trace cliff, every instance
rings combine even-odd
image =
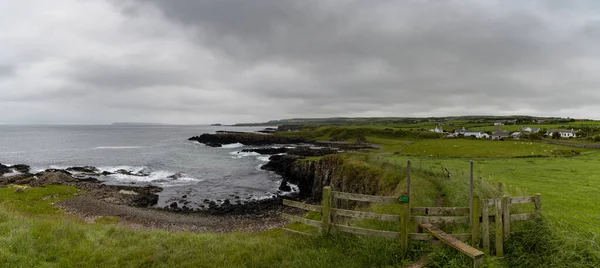
[[[206,144],[207,146],[220,147],[225,144],[241,143],[245,145],[257,145],[284,144],[294,144],[307,142],[306,138],[296,137],[289,137],[263,134],[236,132],[220,132],[216,134],[204,134],[190,138],[189,140],[197,141]]]
[[[345,156],[341,155],[328,155],[318,160],[309,160],[293,156],[276,156],[272,157],[271,162],[262,168],[274,171],[283,176],[282,187],[286,187],[288,182],[299,186],[301,197],[307,198],[316,202],[321,200],[323,186],[330,186],[336,191],[375,195],[384,193],[393,190],[383,183],[382,179],[385,175],[385,171],[371,166],[365,163],[349,159]]]

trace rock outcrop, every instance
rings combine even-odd
[[[320,202],[322,194],[322,188],[325,186],[332,186],[334,190],[353,193],[370,194],[378,194],[380,190],[380,179],[382,175],[378,170],[346,163],[343,157],[336,155],[329,155],[317,160],[307,160],[297,156],[283,155],[271,156],[270,162],[261,168],[267,170],[271,170],[282,176],[284,179],[280,187],[281,190],[285,190],[289,183],[296,184],[299,188],[301,197]]]
[[[221,132],[214,134],[204,134],[190,138],[189,140],[195,141],[214,147],[219,147],[225,144],[241,143],[245,145],[259,145],[282,144],[295,144],[307,142],[309,141],[307,139],[300,137],[289,137],[254,133],[232,132]]]

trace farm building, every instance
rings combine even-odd
[[[444,131],[442,127],[436,127],[435,129],[431,129],[430,132],[441,133],[445,132]]]
[[[492,133],[492,140],[499,140],[508,139],[510,137],[510,133],[505,131],[496,131]]]
[[[559,133],[561,138],[572,138],[576,137],[576,131],[572,130],[574,129],[569,130],[553,129],[554,130],[550,130],[545,134],[549,136],[550,136],[554,133]]]
[[[494,124],[494,126],[503,126],[504,125],[504,121],[496,121]]]
[[[482,131],[474,130],[468,130],[464,128],[463,129],[457,130],[455,132],[455,136],[462,134],[465,137],[474,137],[480,139],[482,138],[487,139],[489,138],[489,135],[486,133]]]
[[[522,127],[520,130],[520,131],[525,132],[536,133],[540,131],[542,129],[538,128],[527,127],[529,126],[525,127]]]

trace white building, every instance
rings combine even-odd
[[[546,135],[551,136],[554,134],[552,133],[559,133],[560,137],[563,138],[572,138],[576,137],[576,131],[573,130],[575,129],[568,130],[554,129],[547,132]]]
[[[463,129],[457,130],[455,132],[456,137],[457,136],[461,134],[465,136],[463,137],[474,137],[478,139],[485,138],[483,139],[488,139],[490,136],[486,133],[482,131],[472,130],[468,130],[464,128]]]
[[[436,127],[435,129],[431,129],[430,132],[440,133],[444,133],[443,128],[441,127]]]
[[[523,127],[519,130],[525,132],[536,133],[540,131],[540,128],[539,128]]]

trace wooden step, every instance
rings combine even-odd
[[[419,226],[444,243],[449,245],[466,255],[473,259],[474,267],[480,267],[483,263],[484,252],[472,247],[469,245],[457,239],[451,235],[444,232],[437,227],[429,223],[423,224]]]

